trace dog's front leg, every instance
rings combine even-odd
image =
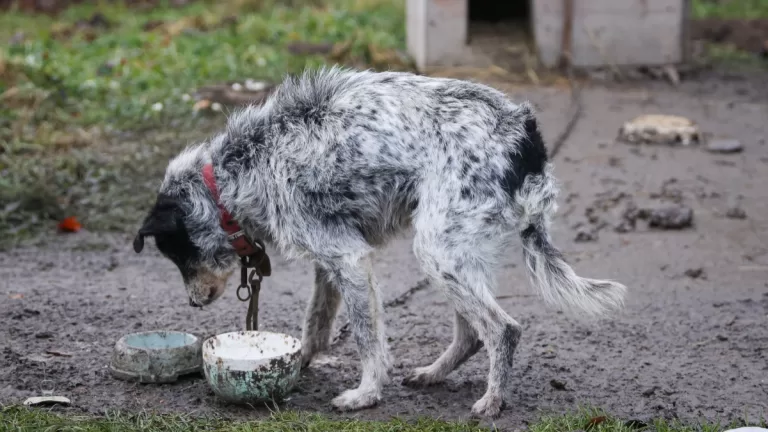
[[[332,401],[334,406],[342,410],[354,410],[373,406],[380,400],[382,387],[388,382],[388,374],[390,363],[388,349],[384,333],[381,303],[377,285],[372,272],[370,257],[357,260],[342,260],[325,263],[323,265],[340,293],[346,307],[352,333],[356,341],[361,359],[362,371],[361,383],[357,389],[351,389],[344,392]]]
[[[340,294],[332,282],[327,271],[315,263],[315,279],[313,293],[306,311],[302,340],[302,367],[306,367],[317,354],[327,351],[330,347],[332,327],[337,313],[341,298]]]

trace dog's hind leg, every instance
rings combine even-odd
[[[478,338],[477,333],[462,315],[455,311],[454,316],[454,333],[453,340],[447,349],[434,363],[429,366],[416,368],[403,380],[403,384],[409,386],[418,387],[427,386],[442,382],[448,374],[458,367],[479,351],[483,344]]]
[[[445,200],[422,200],[434,207],[423,208],[415,223],[416,233],[414,251],[426,274],[430,276],[437,286],[441,286],[458,314],[466,320],[475,331],[487,350],[490,362],[486,394],[475,403],[472,409],[473,414],[485,417],[495,417],[500,413],[504,402],[504,393],[510,373],[514,352],[521,334],[521,326],[499,306],[493,294],[496,259],[509,234],[505,226],[495,221],[489,209],[478,206],[439,208],[449,203]],[[440,362],[439,366],[450,364]]]
[[[369,256],[361,258],[347,258],[321,263],[330,276],[332,283],[336,286],[345,305],[352,333],[357,344],[362,364],[362,378],[358,388],[347,390],[333,400],[332,404],[337,408],[343,410],[354,410],[373,406],[380,400],[382,387],[388,382],[388,374],[390,366],[390,359],[384,331],[382,312],[382,305]]]
[[[306,310],[302,339],[302,367],[306,367],[316,355],[329,350],[331,341],[331,333],[341,299],[341,295],[331,281],[326,270],[315,263],[315,278],[312,296]]]

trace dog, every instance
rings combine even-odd
[[[344,391],[331,401],[340,410],[357,410],[378,404],[391,367],[378,284],[372,272],[371,255],[392,237],[410,228],[414,233],[413,250],[427,278],[446,295],[453,308],[454,338],[447,350],[429,366],[415,368],[402,382],[409,386],[435,385],[484,346],[490,361],[486,392],[471,408],[475,416],[495,418],[501,412],[514,354],[521,335],[521,325],[504,311],[494,299],[495,273],[500,260],[514,244],[520,245],[529,278],[547,303],[569,307],[593,316],[622,308],[626,289],[621,283],[578,277],[549,238],[548,228],[555,210],[558,187],[531,103],[514,104],[501,92],[485,85],[459,80],[427,77],[403,72],[373,72],[330,67],[286,78],[260,106],[248,106],[229,116],[225,130],[202,143],[190,147],[170,161],[156,200],[133,241],[136,253],[142,251],[145,236],[154,237],[158,249],[179,268],[192,306],[208,305],[220,297],[242,254],[236,241],[256,238],[279,249],[288,259],[305,258],[314,263],[315,281],[302,332],[302,366],[330,347],[332,326],[340,303],[344,302],[363,367],[359,387]]]

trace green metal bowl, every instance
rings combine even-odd
[[[201,339],[192,334],[174,331],[149,331],[126,335],[119,339],[114,348],[110,366],[110,370],[113,376],[120,379],[145,383],[167,383],[176,381],[178,377],[189,374],[199,372],[202,366],[201,345]]]
[[[217,396],[232,403],[245,404],[270,401],[281,401],[288,395],[295,385],[299,376],[301,356],[301,342],[297,339],[284,334],[262,331],[242,331],[221,334],[210,338],[203,343],[202,351],[204,376]]]

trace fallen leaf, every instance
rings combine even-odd
[[[82,226],[75,217],[67,217],[58,224],[58,229],[63,232],[68,232],[72,233],[77,232],[82,228]]]
[[[211,105],[211,101],[204,99],[199,101],[194,104],[193,109],[196,111],[207,110]]]
[[[594,427],[606,421],[606,416],[598,416],[590,419],[587,423],[585,427],[586,430],[589,430]]]
[[[11,294],[10,293],[9,298],[15,300],[19,300],[24,298],[24,295],[22,294]]]

